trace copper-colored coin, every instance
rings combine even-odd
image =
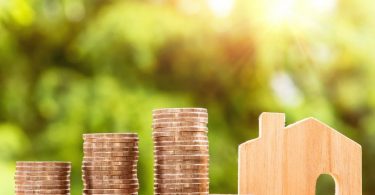
[[[164,184],[170,183],[168,184],[177,183],[208,183],[209,181],[209,179],[207,178],[189,178],[185,179],[187,178],[173,179],[163,179],[155,178],[155,183]]]
[[[172,164],[179,163],[183,164],[187,163],[196,164],[205,163],[209,163],[209,158],[197,158],[195,159],[174,159],[170,160],[160,159],[155,159],[154,162],[156,164]]]
[[[153,115],[156,114],[173,113],[188,112],[198,112],[207,113],[207,109],[205,108],[162,108],[160,109],[155,109],[152,111]]]
[[[178,193],[160,193],[154,192],[154,195],[209,195],[208,191],[204,192],[197,192],[183,193],[184,192]]]
[[[208,168],[209,165],[207,164],[155,164],[154,167],[160,169],[195,169]]]
[[[208,132],[208,128],[206,127],[166,127],[164,128],[157,128],[153,129],[153,132],[206,132],[206,133]]]
[[[50,167],[46,166],[45,167],[37,166],[16,166],[16,170],[19,171],[69,171],[72,169],[69,167],[52,167],[54,166]]]
[[[90,142],[84,142],[83,145],[84,148],[96,148],[100,147],[105,148],[123,148],[134,147],[138,147],[138,142],[94,142],[96,143]]]
[[[89,166],[87,167],[96,166],[125,166],[134,165],[137,163],[135,162],[128,161],[124,162],[119,162],[105,161],[101,161],[97,162],[96,161],[92,162],[83,162],[83,166]]]
[[[101,138],[105,137],[112,138],[124,138],[122,137],[129,138],[138,138],[138,134],[136,133],[90,133],[88,134],[83,134],[83,137],[86,138]]]
[[[104,184],[84,184],[84,188],[87,189],[132,189],[137,188],[140,186],[136,183],[132,184],[113,184],[108,183]]]
[[[170,118],[190,117],[208,118],[208,113],[200,112],[176,112],[172,113],[167,113],[153,114],[152,117],[153,119]]]
[[[68,189],[53,189],[37,190],[29,190],[15,189],[15,193],[20,194],[26,194],[24,195],[29,194],[63,194],[70,193],[70,190]]]
[[[86,166],[82,166],[82,170],[97,171],[115,171],[128,170],[132,170],[137,169],[137,167],[135,163],[134,165],[126,166],[98,166],[90,167]]]
[[[98,194],[113,194],[117,193],[115,194],[126,193],[130,193],[137,192],[138,190],[138,188],[135,188],[131,189],[86,189],[82,191],[85,193],[93,194],[91,193]]]
[[[45,190],[62,189],[66,189],[66,190],[70,189],[70,185],[16,185],[16,187],[15,188],[19,190]]]
[[[110,152],[112,151],[107,152],[103,152],[89,151],[84,151],[84,156],[91,157],[89,156],[96,157],[115,157],[130,156],[130,157],[134,156],[138,156],[139,152],[137,151],[116,151]]]
[[[188,132],[184,131],[180,132],[176,131],[172,132],[158,132],[154,131],[152,134],[153,137],[167,137],[171,136],[182,137],[194,137],[192,138],[199,136],[207,136],[207,132],[194,132],[192,131]]]
[[[155,142],[170,141],[192,141],[192,140],[196,141],[200,140],[201,141],[208,141],[208,137],[207,136],[203,136],[187,137],[182,137],[178,136],[180,137],[172,136],[165,136],[163,137],[153,137],[153,141]]]
[[[208,145],[181,145],[183,146],[177,145],[166,145],[164,146],[154,146],[154,149],[160,151],[164,151],[164,150],[168,151],[173,150],[186,151],[203,150],[208,150]]]
[[[118,180],[133,179],[137,178],[137,174],[118,175],[87,175],[84,173],[83,172],[82,179],[85,180]]]
[[[175,127],[207,127],[207,123],[201,122],[194,122],[187,121],[183,122],[163,122],[152,124],[152,128],[158,128]]]
[[[208,173],[209,169],[207,168],[202,168],[200,169],[154,169],[154,173],[157,174],[185,174],[198,173],[205,174],[203,173]]]
[[[132,161],[137,161],[138,159],[138,157],[136,156],[128,156],[112,157],[100,157],[84,156],[83,159],[83,161],[87,162],[92,161],[112,161],[117,162],[117,161],[119,162],[130,161],[134,162]]]
[[[96,171],[86,170],[87,169],[83,170],[83,173],[86,175],[99,176],[106,175],[113,176],[120,175],[137,174],[137,170],[129,170],[113,171]]]
[[[127,152],[131,152],[138,151],[138,147],[119,148],[113,147],[104,148],[102,147],[97,147],[93,148],[95,147],[87,148],[87,147],[82,149],[84,150],[82,151],[87,152],[125,152],[123,151]]]
[[[189,188],[202,189],[202,188],[206,189],[209,185],[209,183],[182,183],[178,184],[176,183],[166,184],[162,184],[158,183],[160,184],[154,184],[154,187],[161,188],[173,189],[178,188]]]
[[[182,187],[178,188],[154,188],[155,192],[162,193],[185,193],[200,192],[204,191],[204,192],[208,191],[208,187],[204,188],[205,187],[199,188],[193,188]]]
[[[161,160],[191,160],[204,159],[208,159],[209,157],[209,155],[180,155],[168,156],[158,155],[154,157],[156,158],[154,159]]]
[[[58,176],[29,176],[15,175],[14,179],[16,180],[23,181],[49,181],[64,180],[68,180],[70,179],[70,175]]]
[[[154,174],[154,177],[160,179],[179,179],[186,178],[184,179],[193,178],[207,178],[209,177],[208,173],[188,173],[190,174],[184,173],[168,174],[156,174],[158,173]]]
[[[127,179],[99,179],[95,178],[97,179],[87,179],[84,181],[86,184],[90,184],[94,185],[98,184],[102,185],[100,184],[134,184],[139,182],[137,178]]]
[[[71,163],[69,162],[52,161],[17,161],[16,164],[16,166],[32,166],[36,167],[37,166],[41,166],[45,167],[46,166],[63,167],[71,167]]]
[[[54,171],[55,172],[50,171],[52,172],[47,171],[33,172],[35,171],[30,172],[16,171],[15,174],[17,176],[63,176],[70,175],[70,171],[62,172],[56,172]]]
[[[69,184],[70,182],[70,180],[39,180],[35,181],[29,180],[23,180],[15,179],[15,184],[26,185],[52,185],[56,184],[61,185]]]
[[[176,145],[180,146],[189,145],[187,146],[194,145],[208,145],[208,141],[206,140],[191,140],[189,141],[155,141],[154,144],[156,146],[172,146]]]
[[[178,122],[194,122],[203,123],[207,124],[208,122],[208,118],[204,117],[178,117],[174,118],[154,118],[152,121],[153,124],[163,123]]]
[[[173,151],[162,150],[158,151],[159,150],[155,151],[154,150],[154,155],[158,155],[159,157],[159,155],[172,156],[189,155],[208,155],[209,151],[207,150],[197,150],[189,151],[191,150],[177,151],[179,150]]]

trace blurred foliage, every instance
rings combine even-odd
[[[73,162],[72,185],[72,194],[81,194],[80,167],[82,156],[82,133],[135,131],[140,135],[140,151],[139,176],[141,183],[140,194],[152,194],[153,170],[152,163],[151,110],[155,108],[195,106],[207,107],[209,111],[210,145],[211,162],[210,173],[210,189],[212,193],[235,193],[237,189],[237,145],[245,141],[256,137],[258,133],[257,116],[264,111],[286,112],[289,123],[311,116],[316,117],[363,145],[364,195],[375,194],[375,88],[375,9],[374,2],[370,0],[351,1],[347,0],[268,0],[264,1],[226,0],[204,0],[198,1],[176,0],[111,0],[107,1],[95,0],[0,0],[0,194],[11,194],[13,190],[13,173],[15,160],[65,160]],[[318,193],[325,194],[333,189],[322,187]]]

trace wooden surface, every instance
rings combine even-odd
[[[362,157],[361,146],[328,126],[313,118],[309,118],[298,122],[289,126],[285,127],[285,115],[281,113],[263,113],[260,117],[260,136],[256,139],[245,142],[239,146],[239,194],[266,195],[315,195],[316,184],[318,177],[322,174],[329,174],[335,179],[336,185],[336,195],[362,195]]]

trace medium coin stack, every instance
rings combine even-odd
[[[82,177],[84,184],[83,194],[91,195],[95,194],[118,195],[134,195],[138,194],[138,189],[139,187],[137,175],[138,149],[138,135],[134,133],[99,133],[95,134],[84,134],[83,137],[84,141],[83,148],[84,154],[82,168],[83,175]]]
[[[49,194],[60,195],[70,195],[70,182],[71,162],[24,162],[18,161],[20,162],[16,162],[15,183],[15,195],[30,195],[34,194],[45,195]]]
[[[209,152],[208,139],[207,135],[208,131],[207,125],[208,121],[208,116],[207,109],[201,108],[169,108],[165,109],[158,109],[153,111],[153,126],[154,156],[155,160],[154,165],[154,187],[155,195],[189,195],[193,194],[202,195],[208,195],[209,191],[209,177],[208,173],[209,167]]]

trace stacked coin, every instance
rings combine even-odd
[[[207,126],[208,120],[208,114],[206,109],[202,108],[168,108],[166,109],[158,109],[153,111],[153,126],[154,156],[155,160],[154,165],[154,187],[155,195],[177,194],[182,195],[189,194],[208,195],[209,191],[209,179],[208,174],[209,164],[208,130]]]
[[[15,183],[15,194],[18,195],[44,194],[65,195],[70,195],[70,182],[71,162],[16,162]]]
[[[138,189],[139,187],[137,175],[138,149],[138,135],[134,133],[99,133],[95,134],[83,134],[84,144],[84,154],[82,167],[84,187],[83,194],[91,195],[94,194],[114,194],[119,195],[132,194],[138,194]]]

